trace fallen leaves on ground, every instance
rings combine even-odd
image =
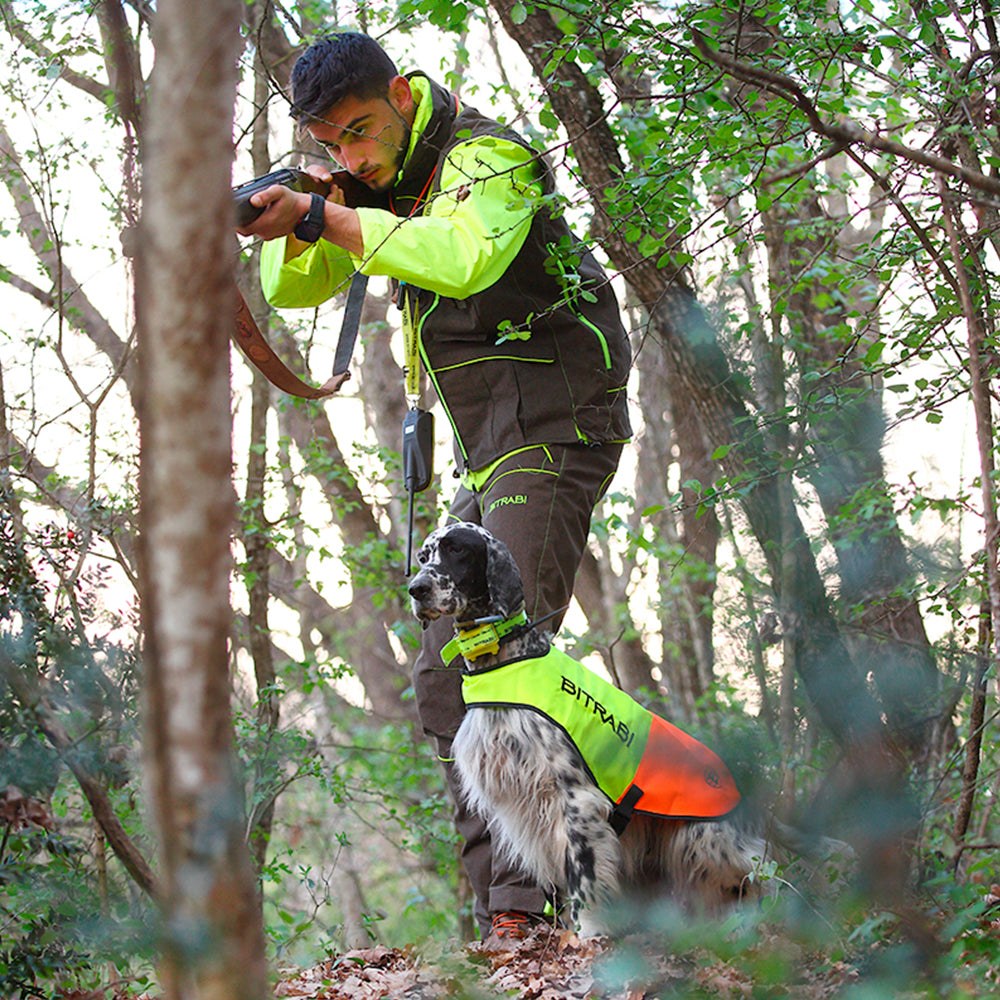
[[[754,986],[744,969],[718,960],[700,963],[687,956],[679,958],[639,942],[624,947],[601,939],[582,940],[570,931],[542,927],[507,950],[487,950],[481,943],[463,946],[454,942],[429,954],[413,948],[397,949],[382,946],[347,952],[306,971],[299,971],[280,981],[274,997],[307,1000],[435,1000],[442,997],[463,1000],[492,1000],[506,996],[520,1000],[651,1000],[668,992],[684,996],[686,983],[698,995],[730,1000],[743,1000],[753,994]],[[848,966],[833,963],[790,986],[785,995],[806,1000],[822,1000],[850,981],[855,973]]]

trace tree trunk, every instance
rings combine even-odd
[[[804,470],[819,499],[838,560],[841,604],[853,627],[852,651],[862,673],[872,673],[890,729],[907,748],[911,758],[927,762],[939,710],[935,710],[940,687],[932,651],[916,601],[904,595],[912,586],[912,575],[885,481],[883,460],[884,424],[880,392],[862,359],[871,337],[846,342],[834,332],[847,327],[847,308],[817,306],[826,285],[806,277],[819,260],[843,261],[852,253],[842,225],[833,226],[814,192],[809,191],[796,202],[790,196],[763,214],[773,293],[784,307],[774,311],[788,327],[787,338],[802,371],[811,375],[804,392],[804,428],[812,460]]]
[[[227,647],[232,615],[229,599],[233,513],[230,434],[229,343],[234,307],[232,213],[230,190],[232,112],[236,90],[240,5],[236,0],[173,0],[158,7],[153,36],[157,57],[150,96],[145,147],[144,194],[136,299],[140,344],[140,494],[142,611],[146,640],[146,752],[154,820],[160,840],[164,939],[160,974],[169,999],[254,1000],[268,993],[263,933],[252,867],[245,842],[242,794],[235,774]]]
[[[355,863],[353,849],[345,843],[340,849],[335,872],[336,895],[343,917],[342,934],[344,947],[347,951],[369,947],[376,939],[370,924],[365,918],[367,908],[357,867]]]
[[[271,545],[264,517],[267,423],[271,389],[261,373],[255,373],[252,389],[250,444],[247,469],[246,506],[250,523],[244,525],[243,537],[248,581],[248,645],[253,664],[257,700],[255,716],[256,728],[253,743],[253,818],[249,838],[256,871],[260,873],[265,863],[274,817],[278,762],[270,748],[280,717],[280,702],[274,687],[276,679],[269,624]]]
[[[637,350],[635,362],[640,374],[639,399],[645,430],[636,444],[638,450],[636,494],[640,510],[661,504],[665,508],[649,518],[653,534],[671,546],[661,559],[660,617],[664,648],[662,669],[666,686],[687,721],[695,719],[697,703],[705,693],[714,676],[713,605],[716,577],[716,551],[721,531],[714,505],[702,506],[691,483],[697,482],[707,489],[715,472],[691,398],[677,382],[676,374],[657,341],[647,341]],[[679,519],[670,507],[672,490],[668,479],[673,465],[678,465],[682,501]],[[682,560],[672,553],[683,552]]]
[[[258,877],[264,868],[275,815],[278,762],[271,748],[280,720],[280,703],[275,687],[276,678],[269,623],[270,593],[271,538],[266,520],[268,421],[272,394],[270,383],[254,368],[251,392],[250,437],[247,457],[246,512],[242,535],[245,554],[249,610],[248,619],[248,645],[253,664],[257,700],[252,754],[253,774],[249,843]],[[252,140],[252,156],[255,175],[262,175],[271,169],[267,140],[270,130],[267,109],[269,86],[258,52],[255,57],[254,86],[255,105],[263,109],[255,119]],[[262,332],[267,336],[268,326],[260,284],[258,260],[255,254],[251,266],[245,269],[242,279],[245,297],[253,309],[264,317],[261,321]]]

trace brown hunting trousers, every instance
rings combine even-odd
[[[460,487],[449,510],[449,520],[469,521],[483,526],[508,546],[522,573],[527,615],[531,621],[558,611],[542,628],[557,632],[566,605],[570,602],[575,576],[583,555],[595,505],[604,494],[616,470],[622,451],[622,444],[541,446],[516,454],[500,464],[479,492]],[[483,938],[488,934],[494,914],[512,911],[541,915],[546,903],[544,888],[494,854],[484,819],[465,808],[451,759],[451,743],[465,713],[461,692],[460,659],[444,665],[439,652],[454,633],[451,619],[440,619],[426,628],[414,669],[414,691],[423,729],[436,743],[455,802],[455,825],[463,841],[462,859],[475,894],[475,918]]]

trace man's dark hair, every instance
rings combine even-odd
[[[395,65],[379,44],[368,35],[354,32],[337,32],[325,36],[316,41],[298,58],[291,73],[292,117],[303,124],[320,119],[334,105],[347,96],[364,100],[387,95],[389,82],[399,74]]]

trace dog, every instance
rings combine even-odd
[[[417,553],[418,570],[408,585],[412,611],[424,625],[443,616],[456,620],[456,645],[444,648],[445,663],[458,648],[465,661],[463,692],[468,706],[452,747],[461,787],[471,807],[487,820],[495,846],[515,860],[568,909],[569,921],[587,936],[602,932],[608,909],[615,901],[650,889],[669,892],[685,909],[708,915],[721,913],[737,901],[761,898],[763,885],[757,876],[769,857],[769,844],[749,827],[725,814],[711,819],[664,818],[642,812],[642,798],[631,816],[602,789],[567,729],[535,707],[478,707],[466,694],[464,682],[486,678],[497,668],[532,664],[552,651],[549,636],[524,618],[521,574],[507,547],[479,525],[458,521],[432,531]],[[617,752],[633,735],[627,722],[590,696],[585,708]],[[715,765],[711,752],[702,747],[696,764],[717,781],[722,763]],[[573,690],[575,702],[588,682],[561,677],[560,692]]]

